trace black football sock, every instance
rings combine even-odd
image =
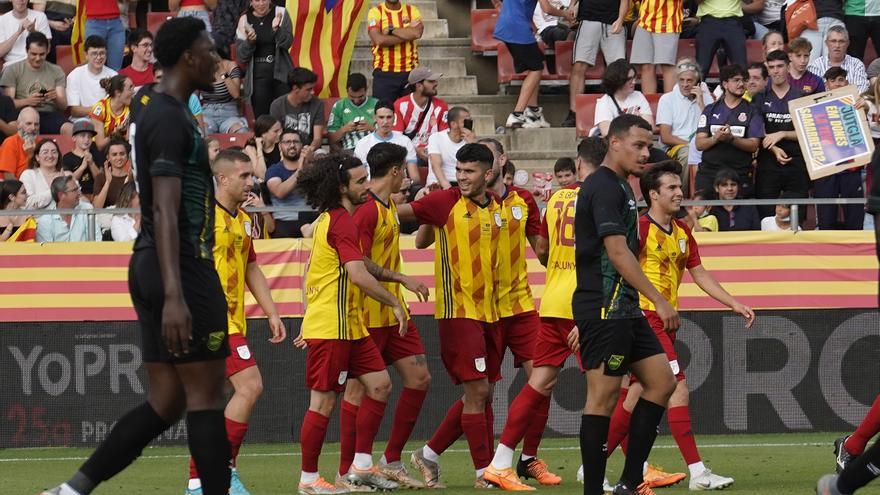
[[[607,440],[610,421],[610,417],[594,415],[582,415],[580,431],[580,446],[584,476],[584,495],[604,495],[603,484],[607,459]]]
[[[644,399],[639,399],[632,413],[630,426],[627,455],[623,471],[622,478],[630,488],[635,488],[643,482],[643,470],[644,464],[647,460],[656,438],[658,425],[665,411],[664,407]]]
[[[880,476],[880,439],[860,456],[851,462],[839,475],[837,485],[839,491],[846,494],[853,493],[858,489],[866,485],[874,479]]]
[[[207,495],[227,495],[230,483],[230,471],[231,449],[226,432],[223,410],[205,410],[186,413],[186,420],[189,448],[201,480],[203,493]]]
[[[75,476],[67,483],[74,489],[85,495],[91,492],[96,485],[113,477],[125,468],[141,455],[143,448],[170,426],[166,421],[161,418],[149,404],[145,402],[120,418],[106,439],[82,466],[78,472],[84,476]]]

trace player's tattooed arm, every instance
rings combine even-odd
[[[364,263],[368,272],[377,280],[383,282],[395,282],[400,284],[409,290],[417,294],[420,301],[427,301],[429,294],[427,286],[421,282],[413,278],[392,270],[387,269],[378,265],[369,258],[364,257]]]

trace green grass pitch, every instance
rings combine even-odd
[[[832,441],[840,435],[830,433],[815,434],[699,436],[698,443],[704,462],[717,473],[735,478],[736,482],[725,492],[777,495],[814,493],[814,483],[820,475],[833,471]],[[34,494],[65,479],[81,464],[90,451],[76,448],[51,448],[47,449],[14,449],[0,450],[1,493],[19,495]],[[187,475],[187,450],[183,447],[158,447],[145,450],[144,456],[120,475],[101,486],[95,494],[155,495],[153,494],[183,494]],[[299,466],[299,445],[244,443],[239,460],[239,473],[253,495],[295,495]],[[562,486],[539,488],[540,492],[555,495],[580,495],[583,487],[576,481],[575,475],[580,462],[576,438],[566,439],[547,439],[542,445],[541,456],[564,481]],[[472,486],[474,473],[465,443],[460,441],[442,456],[443,479],[449,488],[442,493],[460,494],[477,492]],[[652,462],[671,470],[686,472],[686,468],[671,437],[663,436],[658,439],[651,457]],[[338,444],[326,444],[321,457],[321,474],[327,478],[332,477],[338,458]],[[609,461],[608,476],[614,482],[622,469],[623,456],[617,451]],[[658,495],[689,494],[686,480],[677,486],[658,490]],[[858,493],[867,495],[880,495],[880,481]],[[413,442],[407,448],[417,448],[421,443]],[[382,444],[377,444],[376,452],[381,452]]]

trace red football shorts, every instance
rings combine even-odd
[[[575,326],[575,322],[569,319],[550,317],[540,317],[541,325],[534,344],[534,357],[533,366],[551,366],[559,368],[563,367],[565,362],[569,355],[574,355],[583,370],[579,353],[574,353],[568,346],[568,335]]]
[[[325,392],[332,391],[339,393],[343,391],[347,379],[354,378],[370,373],[384,371],[385,364],[378,350],[370,337],[354,340],[307,339],[306,380],[309,389]]]
[[[407,332],[405,336],[400,336],[399,331],[399,325],[373,328],[367,328],[371,337],[386,365],[390,365],[399,360],[407,357],[425,354],[425,349],[421,340],[419,332],[412,319],[408,321]]]
[[[245,336],[239,333],[230,333],[228,337],[228,342],[230,353],[226,360],[226,377],[232,376],[241,371],[251,367],[258,366],[252,354]]]
[[[539,317],[536,311],[530,311],[499,319],[497,324],[501,332],[502,344],[502,357],[504,348],[509,348],[514,357],[514,364],[517,368],[521,367],[524,362],[533,360],[534,354],[534,347],[535,337],[540,330],[541,322]]]
[[[644,313],[659,342],[664,350],[670,365],[672,371],[675,376],[677,381],[685,380],[685,374],[678,361],[678,357],[674,345],[676,335],[675,331],[670,332],[664,331],[662,319],[658,316],[656,312],[649,310],[643,310]],[[637,381],[634,375],[631,375],[631,384]]]
[[[464,318],[438,319],[441,357],[445,367],[452,380],[455,384],[487,378],[490,383],[501,380],[500,370],[503,351],[500,332],[495,324]]]

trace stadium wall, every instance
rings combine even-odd
[[[741,319],[725,312],[685,312],[678,335],[678,350],[691,387],[691,411],[697,433],[820,431],[848,430],[860,421],[880,388],[878,314],[876,310],[831,309],[761,311],[755,329],[745,330]],[[0,390],[0,448],[51,446],[94,446],[104,439],[116,418],[144,399],[147,385],[138,344],[139,332],[135,321],[53,322],[0,323],[0,368],[4,371]],[[249,442],[298,442],[299,424],[309,401],[304,385],[304,354],[287,343],[276,345],[268,344],[266,320],[251,320],[249,339],[266,384],[264,394],[257,406],[248,435]],[[436,321],[425,315],[415,317],[427,350],[429,363],[434,379],[428,400],[414,432],[413,439],[427,439],[461,391],[450,382],[439,359]],[[547,434],[555,436],[577,436],[584,397],[583,377],[570,357],[554,395]],[[504,379],[495,387],[495,430],[499,433],[506,419],[507,407],[526,380],[522,371],[514,369],[508,355],[503,370]],[[181,422],[168,430],[157,443],[185,443],[186,430]],[[286,319],[289,334],[297,335],[301,319]],[[328,440],[338,439],[338,422],[333,418]],[[379,435],[385,440],[390,429],[389,413]]]

